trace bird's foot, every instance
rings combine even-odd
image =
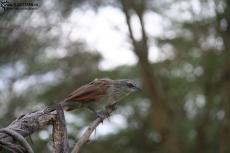
[[[99,118],[100,118],[102,123],[103,123],[103,121],[105,117],[103,112],[95,112],[98,119]]]
[[[106,118],[110,119],[108,118],[112,115],[106,111],[102,111],[100,112],[96,112],[97,117],[101,119],[101,123],[103,123],[103,120]]]
[[[112,115],[106,111],[105,110],[104,115],[107,119],[108,118]]]
[[[113,104],[106,106],[106,108],[111,109],[113,111],[117,109],[116,104],[115,102],[114,104]]]

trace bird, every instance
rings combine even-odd
[[[74,110],[80,108],[86,108],[94,112],[99,117],[102,115],[100,114],[106,107],[113,106],[122,99],[128,95],[132,92],[137,91],[141,91],[141,88],[140,88],[130,80],[124,80],[126,79],[118,80],[114,80],[107,78],[103,78],[101,79],[96,79],[89,83],[80,87],[74,91],[68,96],[64,99],[61,105],[65,111],[69,111]]]

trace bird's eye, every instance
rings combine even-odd
[[[127,85],[129,88],[133,88],[135,86],[131,83],[127,83]]]

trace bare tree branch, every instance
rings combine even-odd
[[[34,153],[33,149],[31,147],[27,141],[26,141],[24,137],[15,131],[9,128],[2,128],[4,129],[0,129],[0,132],[5,133],[6,133],[14,138],[20,142],[20,144],[24,147],[22,148],[26,148],[24,149],[29,153]]]
[[[37,131],[45,128],[49,125],[52,124],[54,129],[54,134],[53,132],[54,140],[54,151],[55,153],[59,153],[68,152],[68,147],[67,134],[65,125],[64,114],[61,106],[57,104],[57,106],[50,108],[52,107],[46,107],[40,110],[23,115],[18,118],[14,121],[8,126],[3,129],[0,129],[0,150],[5,149],[15,152],[32,152],[31,149],[25,139],[23,141],[23,138],[28,136]],[[19,141],[21,145],[16,144],[16,141]],[[10,134],[6,131],[11,131]]]
[[[69,147],[68,142],[68,138],[66,126],[65,122],[64,113],[61,105],[58,105],[56,109],[57,111],[57,119],[54,121],[53,126],[53,141],[54,143],[55,153],[68,153]]]
[[[81,148],[82,148],[84,144],[86,144],[89,140],[90,136],[100,123],[104,121],[103,120],[109,117],[112,112],[115,108],[114,109],[114,105],[110,105],[112,106],[106,108],[106,110],[102,113],[105,115],[101,115],[103,116],[97,118],[92,122],[84,133],[80,138],[76,144],[75,145],[71,153],[79,153]]]
[[[14,121],[8,126],[0,130],[0,150],[5,149],[14,153],[33,153],[33,152],[29,144],[26,142],[25,137],[29,136],[35,132],[45,128],[49,125],[53,125],[53,141],[54,153],[68,153],[69,149],[67,134],[66,126],[65,122],[64,113],[61,105],[57,105],[54,107],[46,107],[40,110],[23,115],[18,118]],[[102,115],[92,122],[76,144],[74,148],[71,153],[79,153],[82,146],[88,142],[90,136],[100,123],[105,119],[109,117],[109,116],[116,107],[112,105],[108,107],[102,113]],[[20,144],[17,144],[16,141],[19,141]]]

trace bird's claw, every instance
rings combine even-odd
[[[107,112],[104,112],[104,114],[108,119],[111,115],[111,114]]]
[[[116,110],[117,106],[116,108],[116,103],[114,104],[109,105],[105,108],[111,109],[112,111]]]
[[[101,111],[103,112],[96,112],[96,116],[101,119],[101,123],[103,123],[103,120],[106,118],[108,118],[112,115],[106,111]]]
[[[96,112],[97,119],[98,117],[99,119],[100,117],[102,124],[104,119],[104,114],[101,112]]]

